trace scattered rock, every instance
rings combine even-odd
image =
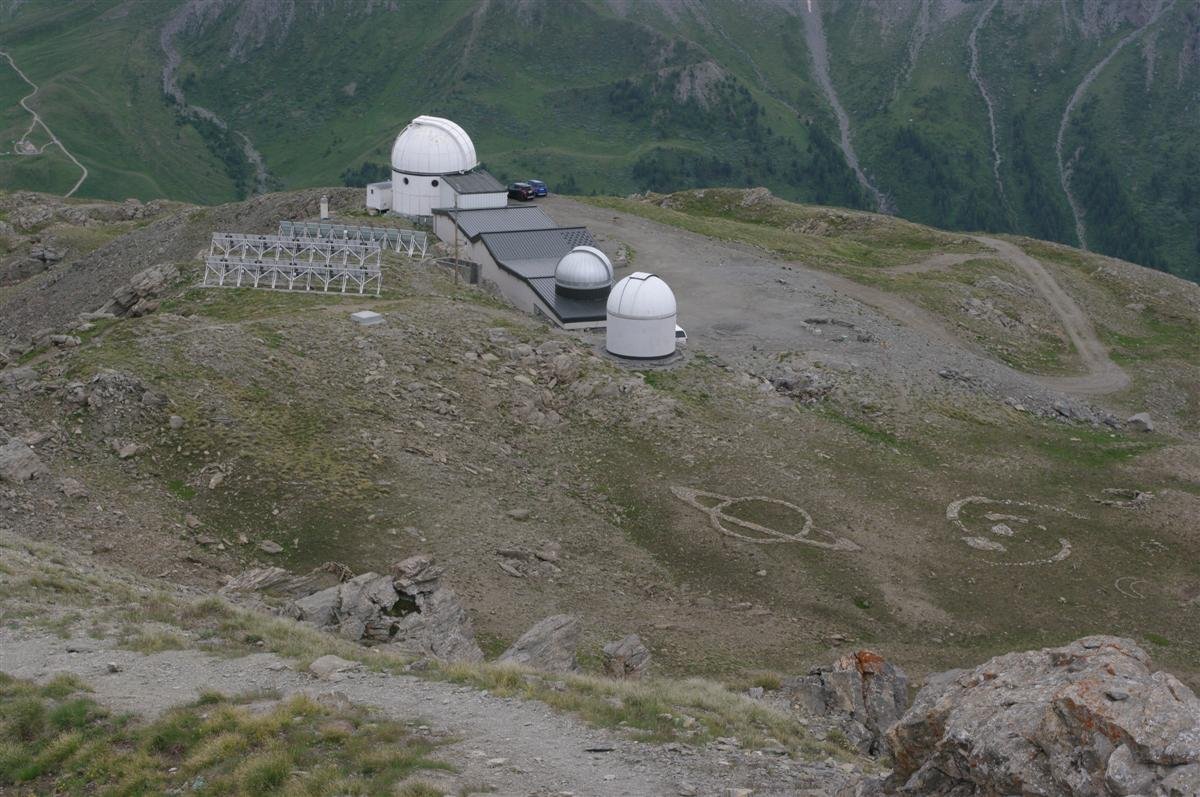
[[[360,663],[347,660],[334,655],[325,655],[312,662],[309,666],[309,672],[320,680],[333,681],[339,681],[345,679],[345,674],[360,667]]]
[[[1189,688],[1167,673],[1151,671],[1149,656],[1129,639],[1094,635],[1062,647],[1001,655],[970,671],[950,671],[929,678],[911,708],[887,734],[895,766],[889,786],[903,794],[944,795],[1020,794],[1105,795],[1200,795],[1200,702]]]
[[[283,546],[276,542],[271,540],[262,540],[257,544],[257,548],[262,552],[273,555],[282,553],[284,549]]]
[[[531,517],[531,513],[530,509],[518,508],[507,510],[506,515],[510,518],[517,521],[526,521]]]
[[[620,640],[608,643],[602,649],[603,668],[606,674],[612,677],[622,679],[639,679],[649,666],[651,659],[651,653],[637,634],[631,634]]]
[[[18,483],[30,480],[41,474],[47,473],[48,469],[34,451],[21,440],[13,439],[0,447],[0,479]]]
[[[578,645],[581,626],[579,617],[572,615],[556,615],[543,619],[526,632],[499,658],[499,662],[509,662],[549,672],[577,672],[579,667],[575,654]]]
[[[1144,432],[1153,432],[1155,428],[1154,424],[1149,413],[1142,412],[1129,417],[1126,421],[1127,426],[1133,431]]]
[[[184,420],[181,416],[175,415],[171,415],[168,421],[169,428],[176,431],[182,429],[185,424]]]
[[[87,498],[89,493],[85,486],[79,481],[73,478],[67,477],[61,480],[59,484],[59,489],[67,498],[74,499]]]
[[[190,529],[196,529],[203,525],[202,521],[197,516],[190,514],[185,515],[185,525]]]

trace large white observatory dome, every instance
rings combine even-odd
[[[613,281],[614,273],[612,264],[606,255],[598,249],[590,246],[577,246],[561,258],[556,267],[554,275],[556,292],[570,296],[590,297],[607,293]]]
[[[396,139],[392,149],[391,164],[394,171],[409,175],[441,175],[467,172],[479,165],[474,144],[466,132],[454,122],[443,118],[430,116],[419,116],[403,129]]]
[[[675,296],[667,283],[655,275],[643,272],[636,272],[624,278],[611,289],[607,303],[606,349],[612,354],[623,357],[641,359],[661,358],[674,354],[676,347],[675,331],[677,308]]]

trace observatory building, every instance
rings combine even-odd
[[[388,211],[411,218],[428,219],[434,208],[493,208],[507,205],[506,187],[484,170],[478,168],[478,160],[472,139],[459,125],[447,119],[425,115],[414,118],[396,137],[391,154],[392,180],[367,185],[367,208],[377,211]]]
[[[619,357],[635,359],[657,359],[670,356],[676,352],[676,326],[677,306],[674,294],[665,281],[655,275],[644,272],[636,272],[624,278],[612,288],[607,300],[606,350]]]

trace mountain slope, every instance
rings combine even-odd
[[[1200,178],[1200,0],[1146,0],[1111,5],[1098,0],[853,2],[849,0],[673,2],[412,2],[406,3],[192,0],[146,5],[108,0],[79,7],[36,1],[0,6],[0,40],[46,92],[37,106],[95,173],[80,190],[85,197],[164,196],[212,203],[263,185],[300,187],[386,176],[387,152],[398,126],[418,113],[447,114],[471,130],[484,161],[503,178],[539,175],[566,193],[664,191],[703,185],[764,185],[788,199],[894,211],[907,218],[949,228],[1021,233],[1091,248],[1194,278],[1200,275],[1200,206],[1194,188]],[[68,178],[24,158],[3,155],[0,170],[6,184],[49,190]],[[15,111],[17,85],[0,75],[1,134],[11,140],[28,120]],[[170,52],[171,74],[185,102],[163,100],[161,77]],[[265,169],[255,178],[255,153],[262,153]]]

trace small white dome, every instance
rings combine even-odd
[[[612,285],[614,273],[611,263],[605,254],[597,248],[586,246],[577,246],[561,258],[556,267],[554,275],[556,287],[569,290],[588,291],[605,289]]]
[[[472,140],[460,126],[447,119],[430,116],[419,116],[403,129],[394,142],[391,159],[392,168],[396,171],[409,174],[426,175],[452,174],[470,171],[479,164]]]
[[[636,272],[624,278],[613,287],[607,302],[607,314],[612,317],[638,320],[662,319],[676,316],[677,306],[674,294],[665,281],[655,275],[643,272]]]

